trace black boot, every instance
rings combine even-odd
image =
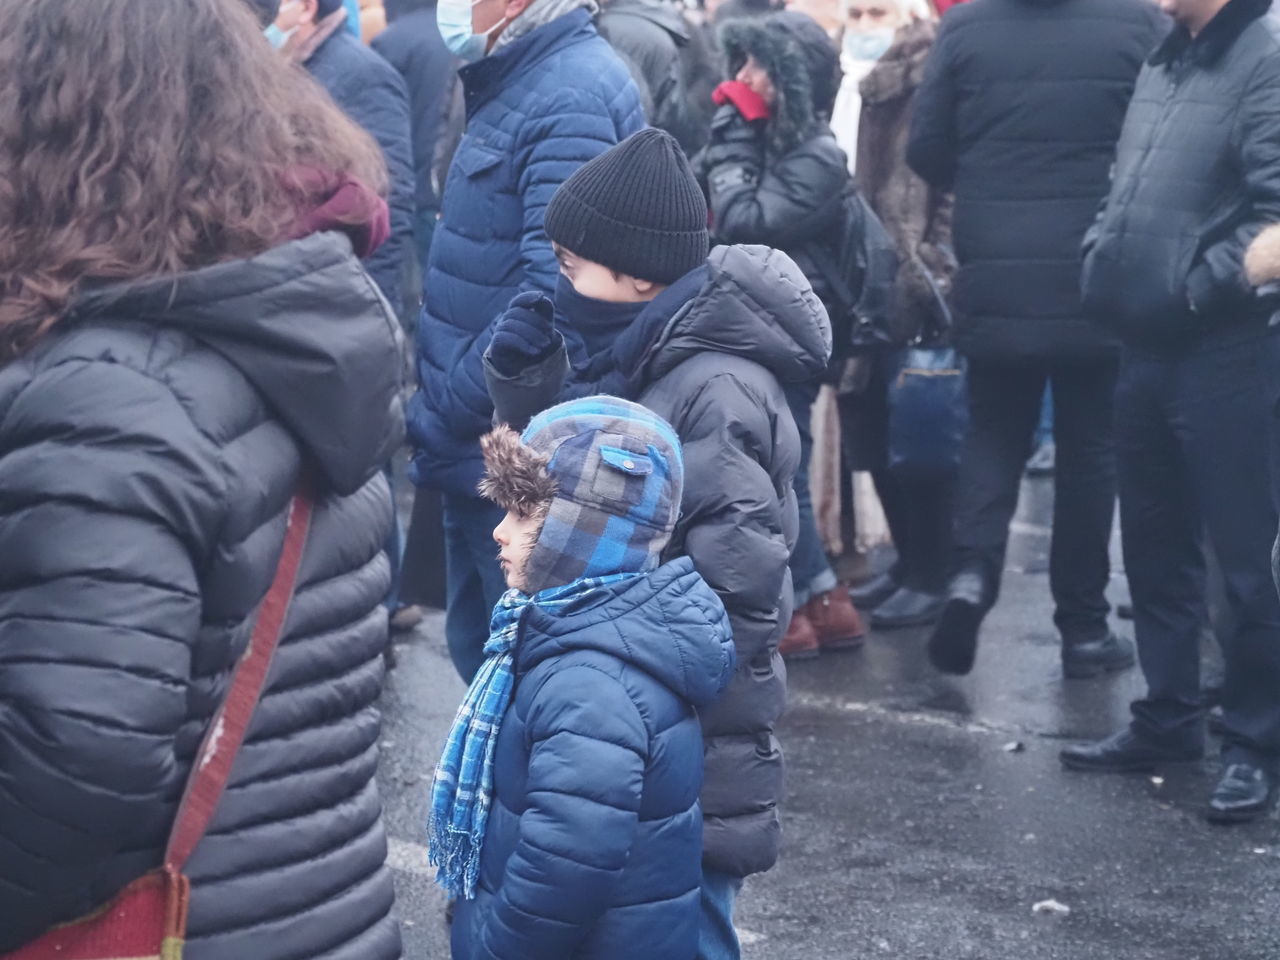
[[[1277,777],[1260,766],[1245,762],[1236,762],[1227,766],[1209,801],[1206,817],[1211,823],[1226,824],[1252,821],[1268,814],[1274,805],[1277,791]]]
[[[871,619],[872,626],[877,629],[890,630],[929,625],[937,621],[944,605],[944,597],[940,594],[922,592],[903,587],[874,609]]]
[[[1062,659],[1064,675],[1069,679],[1088,679],[1131,668],[1136,662],[1136,654],[1133,642],[1109,632],[1099,639],[1089,640],[1079,640],[1063,637]]]
[[[874,610],[891,597],[899,588],[898,582],[891,572],[885,572],[854,586],[849,589],[849,596],[856,607],[863,611],[869,611]]]
[[[1193,742],[1185,744],[1165,744],[1136,734],[1130,726],[1101,741],[1073,746],[1060,751],[1060,760],[1067,769],[1089,772],[1125,773],[1134,772],[1148,772],[1163,764],[1193,762],[1203,758],[1203,744]]]
[[[965,675],[971,671],[975,660],[979,628],[989,608],[992,590],[986,575],[979,568],[970,568],[961,572],[951,581],[939,619],[928,644],[929,657],[935,667],[946,674]]]

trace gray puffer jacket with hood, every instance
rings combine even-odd
[[[686,555],[721,599],[729,615],[737,657],[736,672],[719,700],[701,713],[706,752],[703,794],[705,867],[739,877],[767,870],[776,862],[780,837],[778,806],[783,796],[783,760],[774,730],[786,701],[785,669],[776,648],[791,618],[793,597],[788,561],[799,528],[793,481],[800,457],[799,438],[781,384],[811,381],[825,369],[832,346],[827,313],[800,269],[785,253],[764,247],[726,246],[713,250],[707,264],[681,279],[648,304],[620,335],[591,339],[591,316],[575,315],[557,328],[576,340],[516,378],[505,378],[488,363],[486,373],[498,418],[518,427],[554,402],[597,393],[615,394],[639,402],[672,423],[683,445],[686,477],[680,519],[664,560]]]
[[[254,259],[87,293],[36,348],[0,369],[0,954],[103,904],[125,885],[158,865],[191,763],[273,577],[284,539],[287,509],[306,465],[319,490],[296,597],[261,702],[210,830],[188,866],[193,885],[187,960],[393,960],[401,954],[376,775],[389,565],[382,548],[392,518],[382,469],[403,435],[397,324],[341,234],[324,233],[278,247]]]

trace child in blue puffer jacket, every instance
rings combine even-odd
[[[495,609],[484,662],[455,721],[433,787],[430,839],[439,882],[458,900],[452,941],[454,960],[691,960],[696,955],[700,916],[703,739],[695,709],[715,701],[734,670],[734,650],[724,606],[686,558],[658,565],[679,513],[683,480],[681,447],[670,424],[634,403],[603,395],[561,404],[535,418],[521,436],[502,425],[482,439],[486,475],[480,491],[508,512],[493,534],[509,589]]]

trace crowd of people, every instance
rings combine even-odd
[[[6,0],[0,13],[0,340],[0,959],[95,960],[107,955],[395,960],[402,951],[375,775],[389,631],[413,628],[428,578],[442,576],[447,652],[467,687],[426,800],[430,858],[448,895],[456,960],[732,960],[742,955],[732,917],[744,881],[773,867],[783,846],[785,662],[856,650],[872,629],[926,628],[934,667],[961,676],[976,668],[982,624],[998,599],[1010,527],[1029,458],[1054,476],[1051,584],[1065,681],[1086,681],[1140,664],[1147,687],[1124,730],[1061,752],[1068,770],[1129,773],[1204,757],[1210,707],[1223,761],[1205,815],[1224,824],[1268,815],[1280,789],[1280,427],[1280,20],[1267,0],[809,0],[604,0]],[[1114,629],[1107,589],[1117,499],[1135,640]],[[1221,598],[1222,687],[1205,690],[1199,667],[1210,593]],[[404,531],[393,494],[396,456],[406,447],[417,503]]]

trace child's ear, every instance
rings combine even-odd
[[[651,299],[659,290],[660,285],[652,281],[644,280],[632,277],[626,278],[630,283],[637,296],[643,299]]]

